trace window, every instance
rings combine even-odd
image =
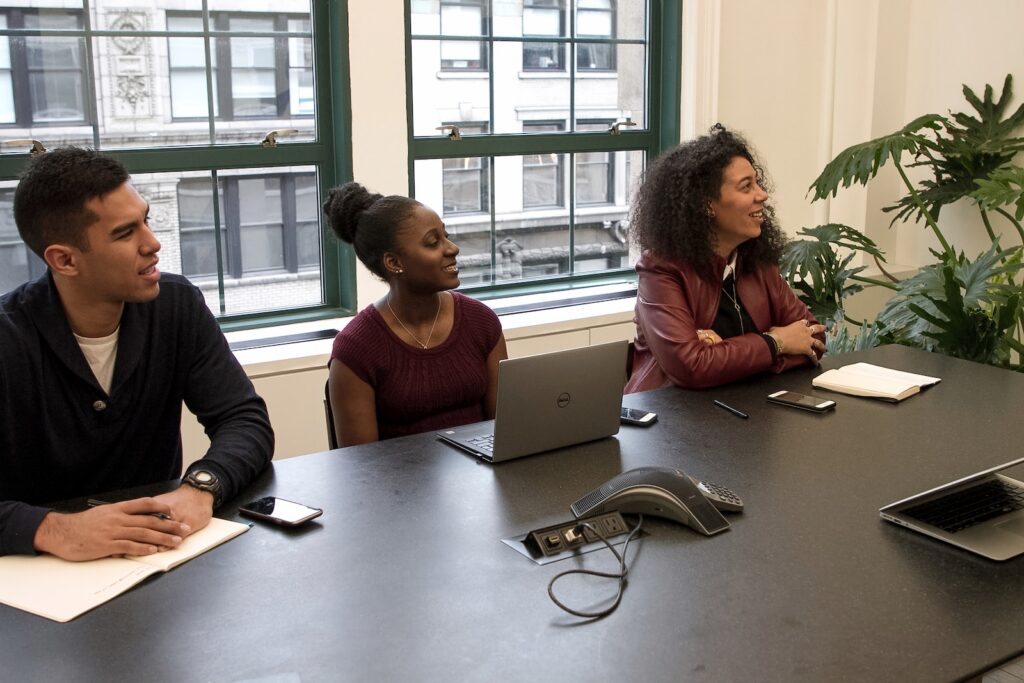
[[[522,23],[523,27],[523,36],[540,36],[563,37],[565,33],[565,13],[563,0],[524,0]],[[537,70],[564,71],[565,42],[523,42],[523,67],[524,71]]]
[[[347,102],[346,84],[347,46],[333,45],[348,38],[346,3],[301,0],[248,0],[243,3],[203,2],[173,3],[173,7],[207,8],[202,11],[163,10],[161,4],[136,0],[62,0],[63,9],[0,9],[0,120],[6,139],[35,138],[51,149],[64,144],[84,145],[114,154],[129,168],[134,186],[150,204],[153,228],[161,244],[161,270],[185,274],[200,288],[212,310],[228,328],[346,315],[356,307],[351,251],[324,235],[319,199],[328,188],[349,180]],[[17,237],[4,187],[13,188],[27,158],[25,147],[0,147],[0,285],[5,291],[44,270]],[[280,132],[277,147],[261,145],[270,130]],[[226,6],[245,11],[221,11]]]
[[[411,186],[411,195],[440,213],[459,250],[461,288],[483,295],[529,285],[530,290],[563,288],[577,282],[633,278],[628,233],[629,199],[647,161],[678,138],[679,64],[671,55],[677,52],[681,22],[679,3],[668,0],[636,0],[615,3],[610,0],[491,0],[480,4],[482,15],[491,17],[490,32],[479,36],[491,61],[473,78],[454,78],[443,69],[443,3],[408,2]],[[486,129],[478,129],[456,141],[435,129],[448,122],[488,120]],[[637,125],[610,136],[611,124],[628,119]]]
[[[316,268],[319,264],[319,241],[316,236],[318,207],[315,172],[247,176],[220,177],[219,194],[224,237],[221,249],[225,263],[224,271],[232,278],[263,272],[297,272],[302,269]],[[209,178],[182,179],[177,186],[183,274],[193,277],[217,277],[217,248],[212,207],[212,187]]]
[[[212,40],[210,57],[213,89],[214,116],[222,120],[253,118],[271,119],[309,116],[313,115],[312,42],[308,37],[276,34],[310,33],[310,20],[299,15],[212,12],[209,19],[214,30],[255,35],[217,37]],[[171,106],[173,118],[180,119],[207,117],[207,99],[204,39],[180,36],[168,37],[168,57],[171,86]],[[169,31],[203,32],[203,19],[201,13],[168,12],[166,22]]]
[[[448,36],[483,36],[487,34],[487,21],[485,13],[486,0],[441,0],[440,9],[440,34]],[[440,69],[453,71],[464,70],[487,70],[487,50],[485,42],[474,40],[447,40],[440,43],[441,57]]]
[[[615,171],[614,164],[614,152],[583,152],[575,155],[576,163],[576,202],[581,205],[609,204],[614,202]],[[606,131],[613,122],[609,121],[578,121],[576,127],[577,131]]]
[[[72,35],[65,37],[58,34],[64,30],[80,30],[82,26],[82,10],[51,10],[0,8],[0,29],[28,29],[54,31],[44,35],[0,34],[0,125],[25,127],[35,125],[57,125],[71,123],[85,123],[87,119],[84,45],[81,37]]]
[[[563,155],[550,152],[526,155],[523,158],[523,208],[552,207],[559,207],[563,205]],[[536,132],[563,131],[565,126],[563,122],[527,122],[523,124],[523,133]]]
[[[489,169],[485,157],[445,158],[442,163],[443,183],[443,210],[446,215],[451,214],[480,213],[488,211],[489,203]],[[457,125],[463,135],[487,132],[488,123],[461,123],[445,125]]]
[[[579,37],[611,39],[615,37],[615,25],[614,0],[577,0],[576,33]],[[576,46],[576,68],[580,71],[611,71],[615,69],[615,45],[608,43],[598,43],[578,42]]]

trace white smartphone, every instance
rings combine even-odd
[[[823,413],[835,408],[836,402],[834,401],[788,391],[779,391],[771,394],[767,397],[768,401],[796,408],[818,413]]]

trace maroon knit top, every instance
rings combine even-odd
[[[484,404],[488,381],[487,358],[499,340],[502,330],[498,318],[488,306],[453,290],[454,322],[448,338],[440,345],[426,349],[411,346],[394,334],[372,303],[362,311],[335,337],[331,359],[340,361],[374,389],[379,439],[385,439],[477,422],[485,419]]]

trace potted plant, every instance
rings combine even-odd
[[[1006,116],[1012,93],[1012,76],[1007,74],[1000,97],[995,100],[992,85],[986,85],[982,99],[964,84],[963,95],[974,112],[923,115],[894,133],[853,146],[836,155],[810,187],[814,201],[825,198],[853,184],[866,185],[891,161],[908,193],[882,211],[894,213],[891,223],[924,223],[934,234],[942,249],[931,251],[936,260],[901,282],[884,270],[885,255],[873,241],[849,225],[829,224],[800,230],[801,238],[788,243],[781,265],[783,274],[816,316],[829,326],[828,350],[833,353],[869,347],[879,343],[898,343],[1024,371],[1022,333],[1022,286],[1019,281],[1024,250],[1024,169],[1012,161],[1024,148],[1024,137],[1014,136],[1024,123],[1024,104]],[[957,249],[937,224],[942,207],[964,199],[975,203],[992,246],[972,259]],[[847,320],[843,302],[866,285],[891,288],[893,294],[873,322]],[[1021,244],[1001,245],[992,224],[993,217],[1014,227]],[[864,266],[850,267],[858,251],[872,256],[883,277],[870,278],[863,275]],[[929,174],[916,184],[910,180],[906,168],[926,168]],[[852,334],[848,324],[860,329]]]

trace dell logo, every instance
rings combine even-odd
[[[563,392],[558,396],[557,400],[557,404],[559,408],[564,408],[568,406],[571,399],[571,395],[567,392]]]

